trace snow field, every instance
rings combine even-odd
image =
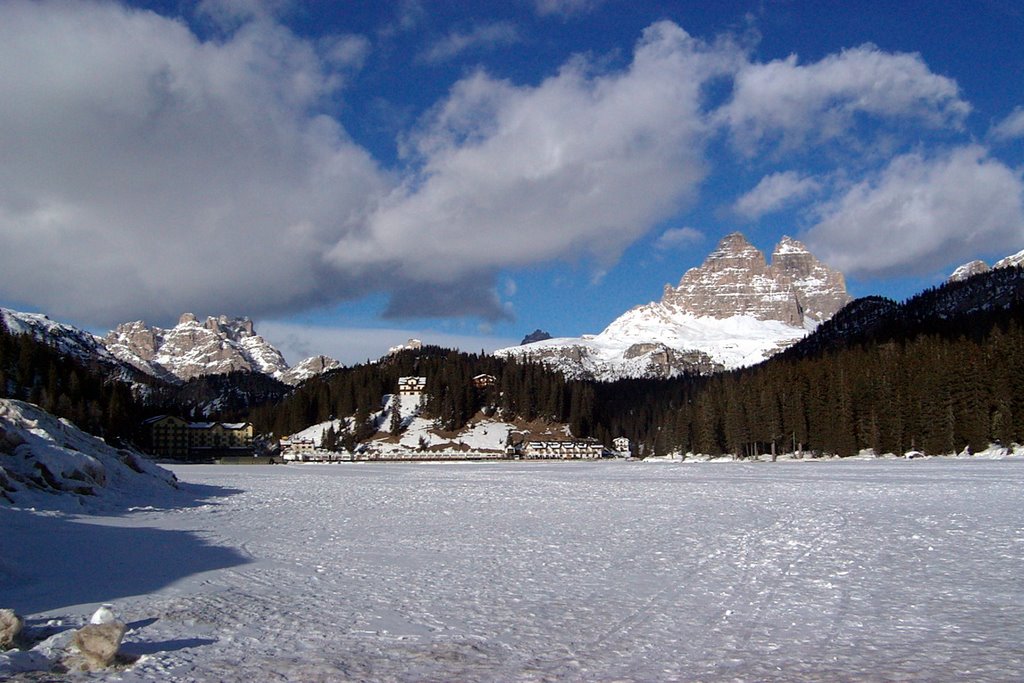
[[[49,602],[61,607],[29,616],[32,623],[85,621],[99,602],[113,602],[115,613],[132,627],[123,648],[142,659],[115,677],[122,681],[373,680],[1013,680],[1024,675],[1024,584],[1018,579],[1024,553],[1023,460],[933,460],[926,461],[735,463],[713,466],[608,462],[586,463],[368,464],[249,467],[174,466],[180,480],[222,490],[200,506],[81,521],[195,537],[211,548],[233,548],[239,556],[190,572],[191,557],[175,555],[181,576],[139,595],[107,595],[95,604],[63,605],[56,582]],[[23,574],[13,593],[31,591]]]

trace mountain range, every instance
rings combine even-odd
[[[676,286],[665,284],[662,299],[635,307],[618,317],[599,334],[556,339],[539,330],[526,337],[520,346],[497,350],[497,356],[536,360],[574,379],[668,378],[686,373],[705,374],[754,365],[801,341],[850,302],[842,273],[823,264],[800,242],[785,236],[773,250],[770,261],[739,232],[725,236],[699,267],[688,270]],[[6,327],[14,333],[30,333],[64,353],[128,382],[151,378],[173,385],[240,372],[266,377],[290,386],[342,366],[338,361],[320,354],[289,367],[279,350],[257,334],[250,318],[221,316],[201,319],[190,313],[183,314],[176,325],[165,329],[137,321],[123,323],[101,337],[36,313],[26,313],[0,308]],[[896,303],[871,297],[857,302],[856,315],[886,318]],[[991,270],[985,262],[975,261],[957,268],[948,281],[953,284]],[[994,270],[1024,265],[1024,250],[994,263]],[[422,344],[416,339],[391,349],[390,353]]]
[[[89,365],[98,364],[127,382],[146,376],[171,384],[180,384],[195,378],[241,371],[262,374],[289,385],[296,385],[313,376],[342,366],[339,362],[325,356],[315,356],[290,367],[277,349],[255,332],[253,323],[249,318],[209,317],[202,322],[192,313],[183,313],[177,325],[167,329],[147,325],[142,321],[123,323],[102,337],[63,323],[56,322],[41,314],[21,312],[0,308],[0,314],[11,333],[29,333]]]
[[[824,265],[800,242],[785,236],[774,249],[770,261],[739,232],[726,235],[701,265],[686,272],[676,287],[666,284],[661,300],[636,307],[620,316],[599,334],[579,337],[547,339],[499,350],[498,355],[524,357],[538,360],[574,378],[606,380],[646,377],[670,377],[685,373],[705,374],[755,364],[802,339],[819,324],[828,319],[850,301],[843,274]]]

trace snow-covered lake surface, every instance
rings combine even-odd
[[[1024,678],[1024,460],[958,460],[695,464],[591,463],[360,464],[247,467],[174,466],[178,478],[201,486],[204,499],[194,506],[74,520],[1,509],[0,602],[28,615],[30,628],[58,630],[82,623],[99,602],[109,602],[130,627],[122,651],[142,657],[136,665],[111,676],[123,681],[548,680],[947,680],[998,681]]]

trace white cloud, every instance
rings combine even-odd
[[[196,7],[197,13],[210,19],[220,27],[226,29],[231,29],[249,21],[272,19],[284,13],[292,4],[291,0],[201,0]]]
[[[281,351],[291,365],[309,357],[321,354],[332,357],[348,365],[352,365],[379,358],[393,346],[403,344],[410,338],[420,339],[423,343],[475,353],[483,350],[490,352],[500,348],[518,345],[520,340],[489,335],[460,334],[421,328],[355,328],[320,326],[269,320],[257,322],[256,331]]]
[[[803,176],[794,171],[785,171],[771,174],[762,178],[754,188],[737,199],[733,208],[737,214],[751,220],[755,220],[766,214],[771,213],[821,190],[821,183],[813,177]]]
[[[748,63],[736,73],[732,99],[717,112],[717,119],[728,128],[737,149],[751,156],[768,144],[777,143],[784,149],[796,148],[808,142],[817,143],[839,138],[856,126],[858,114],[883,119],[892,118],[911,119],[930,127],[960,127],[971,108],[961,97],[955,80],[931,72],[918,54],[885,53],[871,44],[827,56],[814,64],[798,65],[796,55],[766,63]]]
[[[478,71],[461,79],[406,138],[405,167],[384,173],[368,152],[354,143],[338,121],[320,113],[366,56],[370,43],[357,35],[316,43],[299,38],[274,20],[288,3],[229,0],[205,3],[203,9],[240,23],[212,40],[203,42],[182,22],[108,2],[0,1],[0,63],[19,66],[0,70],[0,288],[6,297],[97,328],[137,317],[168,323],[185,309],[271,317],[376,292],[393,293],[387,315],[473,315],[491,321],[510,317],[494,275],[508,269],[560,259],[591,260],[596,273],[613,265],[626,247],[693,201],[708,170],[704,149],[722,122],[752,128],[749,144],[813,137],[817,117],[837,131],[858,113],[913,117],[930,125],[957,125],[967,110],[952,82],[929,72],[918,57],[860,48],[803,68],[793,61],[756,65],[728,38],[705,44],[668,21],[646,28],[628,67],[610,72],[599,59],[573,58],[539,85],[517,85]],[[709,122],[707,84],[737,74],[735,98]],[[973,167],[1004,190],[1020,179],[997,163],[979,157]],[[822,236],[856,208],[837,202],[815,232]],[[409,29],[422,14],[422,4],[406,2],[397,25]],[[897,184],[887,174],[861,192],[877,194]],[[683,231],[667,231],[658,244],[689,236]],[[765,111],[757,115],[750,99],[761,91]],[[760,210],[769,205],[767,185],[761,189]],[[994,197],[993,208],[1010,200]]]
[[[367,287],[324,263],[322,253],[342,235],[359,227],[389,186],[371,157],[353,144],[333,120],[311,113],[335,83],[311,46],[270,21],[250,22],[222,41],[202,43],[182,23],[107,3],[38,3],[14,1],[0,4],[0,63],[20,66],[0,71],[0,245],[0,287],[10,299],[28,301],[56,315],[107,325],[135,316],[169,320],[184,310],[227,310],[259,315],[351,295]]]
[[[691,227],[676,228],[667,229],[659,236],[654,245],[657,250],[670,250],[702,241],[705,236],[701,231]]]
[[[357,70],[361,69],[371,50],[370,40],[363,35],[347,34],[321,39],[320,44],[326,60],[333,66],[340,68]]]
[[[1017,107],[1008,116],[994,127],[991,133],[994,138],[998,140],[1004,140],[1024,138],[1024,107]]]
[[[1017,250],[1024,241],[1024,185],[1020,173],[989,157],[981,146],[970,145],[955,149],[944,155],[929,158],[919,154],[908,154],[895,159],[875,177],[853,185],[840,198],[821,206],[821,221],[805,235],[805,242],[822,260],[851,274],[891,276],[913,274],[928,274],[971,259],[979,252],[1007,252]]]
[[[500,46],[515,44],[522,40],[519,31],[513,23],[505,21],[479,24],[468,31],[453,31],[426,50],[420,57],[424,61],[431,63],[441,63],[452,59],[469,50],[490,49]]]
[[[422,171],[389,197],[371,219],[368,233],[343,237],[330,257],[339,268],[376,270],[402,263],[402,275],[419,282],[454,282],[465,273],[511,267],[560,258],[592,257],[604,265],[615,261],[626,246],[694,197],[706,170],[702,153],[707,131],[701,108],[701,85],[731,67],[737,56],[729,46],[708,47],[669,22],[647,28],[626,71],[594,75],[584,59],[574,60],[536,87],[516,86],[478,72],[458,82],[430,116],[410,146],[422,163]]]
[[[535,0],[534,4],[537,12],[540,16],[561,15],[559,16],[566,17],[588,13],[593,11],[603,4],[605,0]]]

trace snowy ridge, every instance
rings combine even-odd
[[[37,313],[29,313],[0,308],[0,314],[8,330],[13,334],[31,334],[38,339],[49,343],[54,346],[62,353],[76,358],[87,363],[95,361],[110,363],[116,363],[116,359],[110,354],[99,337],[70,325],[53,321],[45,315]]]
[[[101,439],[85,433],[66,420],[56,418],[33,404],[0,398],[0,501],[20,506],[81,512],[94,511],[136,503],[150,504],[177,487],[175,477],[134,451],[113,448]]]
[[[174,328],[147,327],[143,321],[121,324],[103,339],[112,354],[124,362],[161,378],[182,381],[209,374],[223,374],[235,371],[259,372],[277,377],[285,373],[288,367],[279,351],[254,332],[252,321],[247,318],[210,317],[202,324],[193,314],[185,313]]]
[[[946,282],[954,282],[964,280],[972,276],[990,271],[996,269],[1018,267],[1024,266],[1024,250],[998,260],[991,268],[983,260],[975,260],[964,264],[956,268],[951,274]]]
[[[623,378],[670,377],[689,372],[704,374],[756,364],[798,341],[850,301],[842,274],[821,264],[800,242],[785,236],[773,252],[771,263],[738,232],[725,237],[701,266],[687,271],[676,288],[666,285],[662,300],[636,307],[622,315],[598,335],[552,339],[496,351],[499,355],[526,357],[539,360],[573,378],[592,378],[609,381]]]
[[[0,308],[0,313],[8,330],[14,334],[30,334],[87,365],[99,363],[117,371],[121,378],[127,380],[139,372],[174,384],[205,375],[223,374],[239,370],[265,374],[287,384],[296,385],[323,372],[341,367],[340,362],[325,356],[316,356],[289,367],[280,351],[256,333],[250,318],[209,317],[202,323],[191,313],[182,315],[177,325],[168,329],[147,326],[143,321],[124,322],[102,338],[68,324],[56,322],[42,314],[21,312]]]

